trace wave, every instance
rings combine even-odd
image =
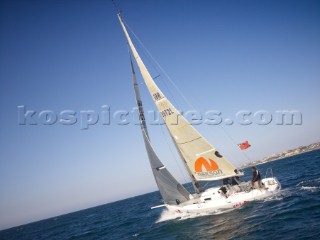
[[[301,189],[304,190],[312,192],[316,192],[320,190],[320,187],[310,186],[302,186]]]
[[[320,178],[316,178],[318,179],[311,179],[302,181],[297,184],[296,187],[299,187],[299,190],[302,190],[312,192],[316,192],[320,190],[320,185],[319,187],[320,179]]]
[[[316,178],[318,179],[313,179],[305,180],[300,182],[295,186],[301,186],[305,184],[316,183],[320,183],[320,178]]]

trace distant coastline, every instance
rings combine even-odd
[[[307,146],[301,146],[297,148],[288,150],[280,153],[276,153],[270,156],[264,158],[260,160],[255,161],[250,163],[245,164],[239,167],[239,169],[247,168],[248,167],[262,164],[273,161],[282,159],[288,157],[311,151],[315,150],[320,149],[320,142],[316,143],[314,143]]]

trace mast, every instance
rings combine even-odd
[[[183,161],[187,168],[196,192],[199,193],[198,181],[211,181],[234,176],[238,175],[234,172],[235,167],[216,150],[178,111],[166,97],[159,88],[154,81],[144,64],[131,40],[129,35],[123,22],[120,14],[117,15],[124,32],[129,46],[138,66],[145,83],[162,117]]]
[[[146,124],[143,107],[140,92],[139,87],[137,82],[135,73],[132,61],[131,54],[129,54],[130,59],[130,63],[132,76],[134,89],[136,98],[136,102],[138,107],[139,118],[141,126],[142,131],[144,132],[148,139],[149,139],[149,136]]]

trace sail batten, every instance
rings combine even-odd
[[[118,15],[119,19],[132,53],[135,59],[145,83],[164,121],[176,147],[186,166],[191,178],[197,192],[197,181],[207,181],[216,180],[236,175],[234,171],[235,167],[226,159],[201,135],[172,104],[161,91],[154,81],[143,62],[134,46],[123,22],[120,15]]]
[[[151,145],[149,140],[146,135],[144,131],[142,131],[144,140],[152,170],[153,174],[161,195],[165,203],[171,205],[178,205],[187,201],[190,200],[190,193],[176,180],[162,163],[156,154]]]

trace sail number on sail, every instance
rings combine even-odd
[[[162,117],[166,117],[173,114],[174,112],[170,109],[172,108],[167,108],[169,109],[165,109],[161,111],[161,113]]]
[[[161,100],[163,97],[162,98],[159,92],[157,92],[153,94],[153,97],[155,101]]]

